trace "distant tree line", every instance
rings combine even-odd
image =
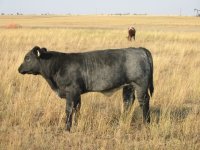
[[[144,14],[139,14],[133,13],[135,14],[127,13],[114,13],[112,14],[100,14],[103,15],[116,15],[120,16],[127,15],[148,15],[146,13]],[[4,15],[25,15],[22,13],[17,12],[16,14],[11,13],[7,14],[5,13],[1,13],[2,17]],[[40,13],[42,14],[38,14],[43,16],[46,15],[55,15],[57,14],[45,13]],[[67,15],[72,15],[74,14],[66,13],[68,14],[64,14]]]
[[[112,14],[108,14],[111,15],[117,15],[121,16],[124,15],[122,16],[127,15],[148,15],[146,13],[142,14],[132,13],[134,14],[128,13],[116,13]]]
[[[23,13],[16,12],[18,13],[15,14],[11,13],[9,14],[1,13],[1,15],[23,15]]]

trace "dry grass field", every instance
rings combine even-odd
[[[196,150],[200,149],[200,18],[195,17],[135,16],[0,16],[0,75],[1,79],[0,86],[0,150],[8,150],[29,149],[34,150],[47,149],[52,150],[56,149],[83,150],[148,150],[159,149]],[[80,52],[112,48],[137,47],[145,47],[151,51],[154,59],[154,80],[155,92],[150,102],[152,122],[149,126],[142,125],[142,113],[136,100],[132,110],[133,115],[129,114],[126,119],[121,113],[122,109],[122,97],[121,90],[108,97],[99,93],[89,93],[82,96],[82,102],[81,115],[77,126],[73,126],[71,134],[65,131],[65,100],[61,99],[51,90],[49,86],[43,78],[39,76],[27,75],[22,76],[17,70],[22,61],[25,54],[35,45],[58,51],[69,52]],[[137,30],[136,37],[136,41],[132,42],[127,41],[127,28],[133,24]],[[23,28],[12,29],[4,28],[7,24],[20,24]]]

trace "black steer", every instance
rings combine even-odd
[[[147,49],[143,48],[134,48],[114,49],[94,51],[82,53],[64,53],[52,51],[47,51],[46,48],[41,48],[36,46],[26,54],[24,61],[21,65],[18,70],[22,74],[30,74],[39,75],[43,76],[53,90],[58,93],[60,98],[66,98],[66,127],[69,132],[72,125],[72,116],[75,111],[75,121],[77,121],[78,114],[81,106],[81,94],[94,91],[95,92],[100,92],[105,93],[121,87],[123,87],[123,95],[124,109],[128,110],[133,103],[135,99],[135,90],[137,95],[140,105],[143,110],[143,121],[148,123],[150,122],[149,103],[150,95],[149,97],[148,91],[149,89],[151,96],[154,90],[153,83],[153,62],[151,54]]]

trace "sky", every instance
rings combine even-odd
[[[200,0],[0,0],[0,13],[11,14],[21,13],[26,14],[42,14],[46,13],[53,14],[109,14],[124,13],[137,14],[160,15],[185,15],[190,16],[195,15],[194,9],[200,9]]]

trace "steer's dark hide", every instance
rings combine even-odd
[[[133,103],[135,99],[135,91],[141,107],[143,110],[143,120],[148,123],[150,122],[149,105],[149,98],[150,100],[149,91],[152,96],[154,90],[153,83],[153,62],[151,54],[147,49],[143,48],[131,48],[115,49],[99,50],[81,53],[64,53],[52,51],[47,51],[47,48],[41,48],[36,46],[26,54],[24,61],[21,65],[18,70],[22,74],[28,74],[41,75],[48,83],[52,89],[58,94],[60,98],[66,98],[66,128],[69,132],[72,125],[72,114],[75,113],[76,121],[81,105],[81,94],[89,92],[98,92],[107,93],[114,90],[119,88],[123,88],[124,109],[128,110]]]

